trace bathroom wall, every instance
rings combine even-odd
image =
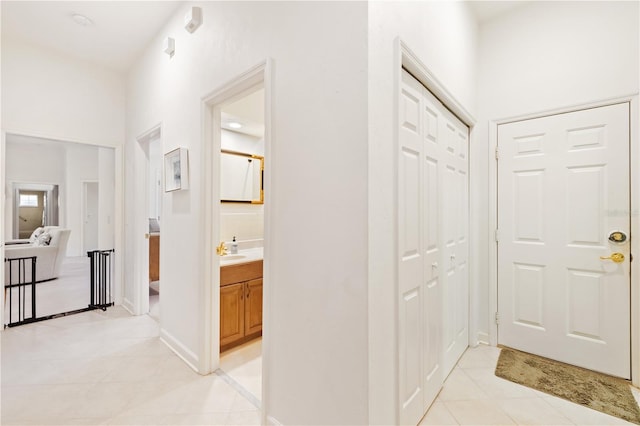
[[[220,223],[221,235],[221,241],[230,242],[235,235],[237,242],[248,241],[245,245],[241,244],[239,248],[261,247],[264,236],[264,205],[258,204],[236,203],[221,203],[221,219]],[[221,137],[221,145],[223,149],[264,156],[264,140],[257,137],[223,129]]]
[[[259,137],[254,136],[238,132],[222,129],[221,136],[221,145],[222,149],[232,150],[235,151],[263,156],[265,152],[265,148],[264,139]]]

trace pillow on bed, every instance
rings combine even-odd
[[[33,244],[36,243],[37,238],[41,235],[44,231],[43,227],[39,227],[34,230],[29,239],[29,242]]]
[[[43,232],[37,236],[35,243],[34,241],[33,245],[36,246],[48,246],[51,240],[51,235],[47,232]]]

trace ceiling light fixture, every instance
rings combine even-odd
[[[243,125],[241,123],[237,122],[228,122],[228,126],[233,129],[239,129],[243,127]]]
[[[85,27],[93,25],[93,21],[89,18],[81,14],[75,13],[74,12],[71,16],[74,22],[78,24],[78,25],[85,26]]]

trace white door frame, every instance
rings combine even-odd
[[[271,59],[267,59],[202,97],[202,119],[203,145],[202,166],[204,177],[201,196],[204,207],[201,226],[203,233],[200,241],[201,247],[204,283],[201,289],[199,309],[205,314],[198,333],[200,337],[199,357],[201,361],[200,372],[206,374],[214,371],[219,368],[220,359],[219,334],[220,300],[219,259],[213,248],[220,243],[220,183],[219,179],[221,140],[221,106],[246,95],[247,91],[259,84],[264,85],[265,101],[265,156],[269,162],[264,174],[265,205],[264,210],[264,261],[263,279],[264,285],[262,354],[263,352],[262,391],[262,415],[265,416],[268,396],[265,392],[269,378],[267,369],[270,351],[270,331],[272,282],[268,259],[272,242],[271,233],[272,203],[270,202],[273,192],[271,184],[271,171],[275,163],[271,124],[273,91],[273,65]],[[267,424],[264,417],[262,423]]]
[[[160,122],[141,134],[136,139],[136,146],[132,148],[142,156],[137,155],[134,164],[134,172],[137,182],[143,182],[141,190],[134,193],[143,195],[135,200],[134,205],[129,207],[133,209],[132,242],[137,257],[132,260],[133,268],[133,300],[125,302],[125,307],[132,313],[136,315],[142,315],[149,312],[149,257],[148,242],[149,224],[148,220],[149,192],[148,178],[149,163],[148,150],[150,142],[158,137],[162,138],[162,123]],[[160,253],[160,262],[162,259],[162,253]],[[160,217],[164,217],[163,211]]]
[[[477,137],[476,120],[456,98],[435,76],[430,70],[402,39],[396,38],[397,61],[396,70],[396,84],[394,90],[395,99],[399,99],[401,83],[401,71],[403,67],[435,96],[456,116],[469,128],[469,176],[470,180],[469,195],[470,206],[469,231],[469,272],[470,276],[469,289],[469,343],[472,347],[478,344],[478,331],[476,307],[478,299],[477,290],[478,284],[474,280],[478,275],[477,255],[474,255],[478,248],[474,245],[479,230],[474,224],[472,200],[472,182],[476,177],[473,168],[472,148]],[[394,157],[394,176],[398,175],[397,165],[398,159]],[[399,130],[395,134],[395,144],[398,146]],[[399,129],[399,124],[396,117],[395,129]],[[397,118],[398,105],[395,109]]]
[[[0,128],[0,170],[5,171],[5,172],[0,173],[0,212],[2,212],[2,220],[0,220],[0,255],[3,260],[5,252],[4,247],[5,239],[5,223],[4,216],[6,199],[5,192],[5,174],[6,176],[5,146],[6,132]],[[4,290],[0,294],[0,331],[4,329],[3,325],[4,323],[4,308],[5,304],[4,295]],[[4,260],[0,263],[0,275],[4,281]]]
[[[491,120],[489,122],[489,214],[490,220],[488,234],[493,236],[498,225],[497,194],[498,185],[497,172],[497,163],[494,157],[498,141],[498,125],[516,121],[532,119],[547,116],[627,102],[630,104],[630,137],[631,159],[640,158],[640,142],[638,138],[639,125],[638,94],[614,98],[522,115]],[[632,261],[631,266],[631,363],[632,383],[636,386],[640,386],[640,357],[636,356],[640,353],[640,278],[637,273],[637,269]],[[497,276],[498,264],[497,251],[498,247],[494,237],[490,237],[489,242],[489,341],[492,346],[496,346],[498,338],[498,327],[495,320],[495,314],[498,309],[498,285]],[[631,248],[631,252],[640,257],[640,233],[636,238],[632,237],[640,232],[640,196],[637,192],[640,187],[640,167],[631,167],[631,174]]]
[[[402,39],[396,38],[395,43],[396,61],[394,65],[396,74],[394,83],[395,121],[394,144],[399,147],[400,127],[398,116],[400,93],[402,85],[402,68],[406,69],[415,78],[434,95],[459,119],[469,128],[469,201],[470,205],[469,218],[469,298],[468,329],[469,345],[476,346],[478,342],[477,306],[478,300],[478,280],[477,247],[473,244],[477,240],[478,228],[475,224],[471,202],[473,190],[471,183],[478,177],[474,175],[472,148],[475,144],[477,130],[475,126],[477,121],[446,87],[436,77],[430,70]],[[396,338],[400,332],[399,328],[400,324],[397,314],[399,310],[399,302],[396,296],[394,303],[394,311],[397,315],[394,319]],[[394,267],[396,274],[394,296],[399,293],[399,279],[398,274],[399,268],[398,259],[394,257]],[[394,165],[394,175],[396,179],[399,174],[398,149],[392,161]],[[396,353],[395,366],[396,370],[395,383],[396,389],[399,389],[398,361]],[[400,420],[400,407],[396,397],[396,423]],[[396,246],[394,253],[398,251]],[[395,240],[397,245],[397,234]]]

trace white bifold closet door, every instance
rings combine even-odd
[[[417,424],[437,395],[444,381],[468,345],[468,211],[468,128],[420,83],[403,69],[399,106],[398,203],[399,321],[399,419],[401,424]]]

